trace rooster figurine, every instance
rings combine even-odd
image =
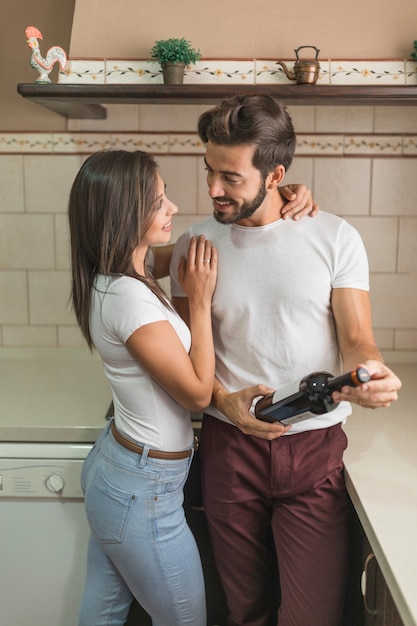
[[[65,51],[60,46],[53,46],[48,50],[45,58],[41,56],[38,39],[42,40],[43,36],[39,30],[32,26],[28,26],[25,31],[28,45],[33,50],[30,63],[33,68],[39,72],[39,76],[35,82],[38,83],[51,83],[49,75],[55,63],[59,62],[62,71],[65,67],[67,58]]]

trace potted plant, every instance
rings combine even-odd
[[[416,61],[417,61],[417,41],[416,39],[413,43],[413,47],[414,46],[412,53],[411,51],[411,58]]]
[[[152,48],[150,52],[151,60],[157,60],[160,64],[162,68],[164,83],[169,84],[182,84],[185,68],[199,60],[201,57],[200,50],[196,50],[191,47],[191,43],[184,38],[171,38],[166,40],[157,40]]]

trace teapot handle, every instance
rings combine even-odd
[[[296,55],[296,59],[298,62],[299,58],[298,55],[298,51],[305,48],[312,48],[317,51],[316,52],[315,60],[317,60],[320,50],[316,47],[315,46],[311,46],[305,45],[307,46],[301,46],[294,50]]]

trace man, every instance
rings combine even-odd
[[[291,119],[284,107],[268,96],[237,96],[202,114],[198,122],[199,135],[206,146],[207,181],[214,208],[214,216],[190,229],[176,244],[171,266],[173,303],[186,320],[187,304],[176,279],[177,265],[187,246],[190,235],[202,233],[212,241],[218,252],[218,279],[211,309],[216,353],[216,375],[212,403],[204,415],[200,449],[204,505],[217,565],[227,598],[230,625],[264,626],[276,623],[269,591],[271,578],[271,532],[278,563],[281,597],[278,615],[278,626],[341,626],[347,573],[347,497],[343,474],[343,452],[347,444],[342,424],[350,413],[350,401],[372,408],[387,406],[396,399],[401,382],[384,364],[373,337],[369,296],[368,263],[359,233],[338,216],[323,212],[311,220],[280,220],[284,200],[277,191],[292,161],[296,139]],[[336,374],[356,368],[360,363],[370,371],[371,380],[357,388],[346,388],[332,395],[339,404],[334,411],[288,426],[263,422],[254,418],[252,406],[256,398],[293,382],[313,371],[324,370]]]

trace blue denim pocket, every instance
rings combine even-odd
[[[132,509],[136,499],[136,495],[130,492],[126,492],[111,484],[107,481],[98,469],[95,473],[91,483],[88,487],[86,495],[86,513],[91,529],[99,543],[122,543]]]

